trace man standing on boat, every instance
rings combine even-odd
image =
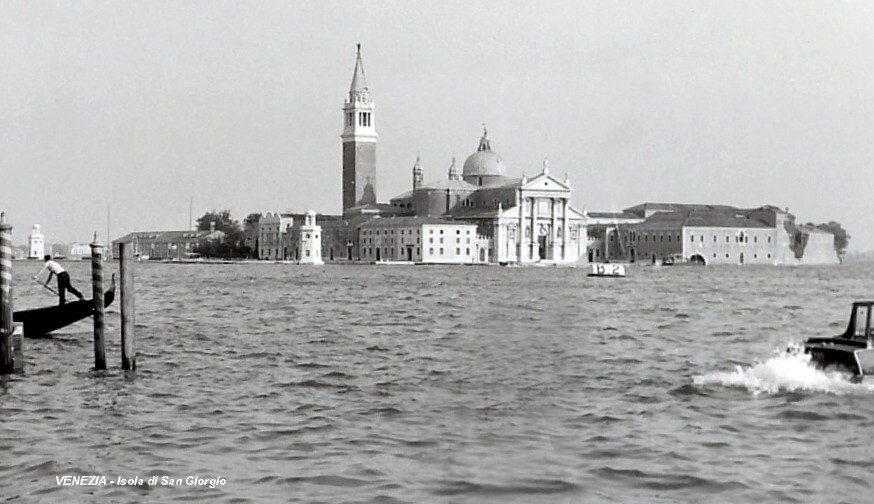
[[[44,284],[47,288],[51,280],[53,275],[57,276],[57,283],[59,299],[59,305],[65,305],[65,292],[68,290],[73,294],[77,296],[80,300],[84,299],[83,295],[71,285],[69,275],[60,264],[52,260],[51,255],[44,255],[45,264],[43,268],[33,277],[36,281],[43,271],[48,271],[49,275]]]

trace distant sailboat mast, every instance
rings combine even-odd
[[[106,242],[107,259],[110,260],[113,258],[113,251],[111,242],[110,225],[110,205],[107,201],[106,212],[107,210],[107,226],[106,231],[107,235],[106,239],[107,243]]]

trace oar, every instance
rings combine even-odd
[[[38,279],[34,278],[35,283],[36,282],[57,296],[59,295],[57,291],[45,284],[39,281]]]

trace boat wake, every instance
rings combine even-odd
[[[788,350],[782,349],[776,351],[774,356],[763,362],[759,362],[749,366],[736,366],[734,371],[726,372],[713,372],[693,377],[693,384],[698,387],[714,385],[747,389],[754,394],[804,391],[815,392],[823,392],[842,395],[874,392],[874,379],[867,379],[860,383],[853,382],[848,374],[832,371],[823,371],[815,368],[810,362],[810,355],[804,354],[802,344],[792,343]]]

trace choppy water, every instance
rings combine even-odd
[[[872,495],[874,383],[857,384],[812,370],[802,356],[784,353],[787,346],[811,336],[838,334],[845,326],[851,300],[874,297],[874,268],[864,264],[817,268],[705,267],[630,267],[628,279],[587,279],[585,269],[470,267],[295,266],[270,264],[212,265],[137,264],[137,372],[127,375],[119,370],[118,305],[107,314],[108,372],[94,373],[90,323],[80,323],[51,339],[26,341],[26,374],[0,378],[0,502],[97,501],[338,502],[533,503],[626,502],[860,502]],[[15,307],[20,309],[54,302],[29,279],[39,264],[16,262]],[[107,486],[59,486],[56,478],[66,475],[106,476]],[[70,264],[75,286],[87,288],[88,263]],[[224,485],[186,485],[188,476],[224,479]],[[111,484],[118,477],[143,477],[143,484],[125,488]],[[177,486],[160,485],[161,477],[184,480]]]

